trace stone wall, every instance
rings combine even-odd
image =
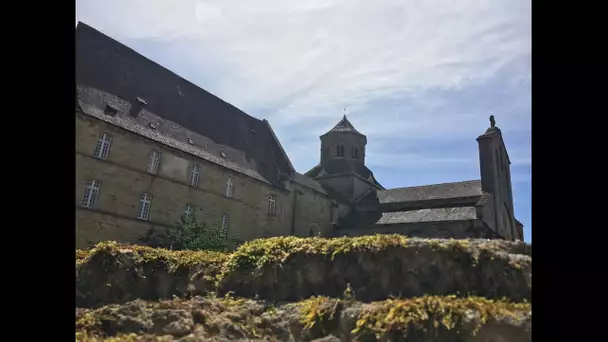
[[[88,251],[76,250],[76,341],[265,341],[414,341],[531,342],[531,244],[501,240],[474,240],[411,239],[397,234],[336,239],[281,237],[248,242],[231,253],[200,251],[173,251],[105,242]]]
[[[312,228],[313,234],[326,236],[331,232],[332,226],[332,200],[327,196],[304,186],[296,185],[296,189],[300,189],[297,199],[295,227],[294,236],[306,237],[309,236]]]
[[[130,132],[78,113],[76,119],[76,188],[75,199],[77,208],[81,206],[87,180],[96,179],[102,181],[98,201],[93,210],[77,210],[77,247],[82,248],[103,240],[118,240],[125,243],[139,243],[135,239],[147,226],[174,225],[183,214],[187,203],[195,207],[197,218],[210,223],[220,221],[222,214],[229,214],[228,236],[232,239],[247,240],[268,236],[289,235],[292,220],[292,197],[289,191],[281,190],[209,162],[153,142]],[[93,156],[99,136],[103,131],[114,136],[107,160],[101,160]],[[142,222],[136,219],[140,197],[144,191],[153,195],[149,220]],[[153,149],[161,153],[159,170],[155,176],[147,172],[148,157]],[[202,166],[199,185],[195,187],[189,185],[190,169],[195,164]],[[268,198],[273,193],[277,198],[276,215],[268,215]],[[235,186],[233,198],[224,196],[228,177],[233,178]]]
[[[383,226],[373,226],[368,229],[362,229],[348,230],[344,229],[335,231],[333,235],[339,237],[344,236],[348,236],[352,237],[379,234],[403,234],[401,235],[423,238],[452,238],[456,239],[473,238],[479,238],[482,232],[480,222],[470,221],[459,221],[445,222],[443,221],[434,223],[430,222],[417,223],[395,224]]]

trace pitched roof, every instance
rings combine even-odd
[[[354,127],[346,117],[346,115],[344,115],[342,119],[331,130],[324,134],[324,135],[328,134],[332,132],[348,132],[363,136],[365,136],[357,130]]]
[[[320,183],[313,179],[305,175],[295,172],[293,177],[293,181],[300,184],[312,189],[323,194],[327,195],[327,193]]]
[[[247,169],[252,168],[265,179],[277,186],[282,175],[291,175],[295,170],[267,122],[253,117],[138,53],[87,25],[79,22],[76,29],[76,83],[83,88],[93,89],[116,96],[133,104],[140,98],[145,102],[145,110],[163,119],[171,121],[180,126],[205,137],[219,146],[230,148],[240,155],[234,162]],[[213,149],[206,152],[213,154]],[[205,149],[205,143],[200,147]]]
[[[372,171],[363,164],[361,162],[347,158],[330,158],[312,168],[312,169],[305,173],[305,175],[313,178],[341,174],[355,174],[378,186],[378,187],[383,188],[375,178]]]
[[[77,86],[77,102],[83,114],[93,117],[178,150],[203,159],[266,183],[271,183],[257,172],[253,163],[247,160],[246,156],[240,151],[227,146],[218,145],[212,140],[200,134],[191,131],[175,123],[160,117],[146,110],[141,110],[136,117],[128,114],[131,108],[131,104],[111,94],[104,93],[97,90],[85,87]],[[103,109],[108,102],[118,112],[113,115],[105,114]]]
[[[382,213],[382,217],[376,222],[376,225],[384,225],[410,223],[432,222],[447,221],[474,220],[477,218],[475,207],[457,207],[453,208],[442,208],[424,209],[395,212],[390,212]]]
[[[381,204],[385,203],[408,202],[431,200],[481,196],[484,194],[481,188],[481,180],[473,180],[469,181],[458,182],[438,184],[382,190],[378,190],[378,197]]]

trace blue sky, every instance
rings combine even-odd
[[[516,216],[525,226],[526,241],[531,241],[531,0],[373,0],[314,0],[300,1],[278,0],[77,0],[77,21],[85,22],[257,118],[268,119],[297,170],[304,173],[318,163],[320,136],[339,121],[345,106],[350,122],[368,137],[366,163],[383,185],[388,188],[479,179],[479,165],[476,139],[489,125],[488,116],[493,113],[503,134],[510,157]]]

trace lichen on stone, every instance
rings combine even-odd
[[[476,247],[480,250],[494,252],[510,252],[522,250],[520,243],[486,240],[439,239],[427,239],[411,238],[398,234],[377,234],[368,236],[352,237],[322,238],[317,237],[309,238],[302,238],[291,236],[260,239],[249,241],[240,246],[229,258],[226,271],[242,268],[259,268],[270,263],[283,263],[291,256],[298,253],[326,255],[334,259],[337,255],[365,251],[374,252],[394,248],[405,248],[418,246],[422,244],[443,249],[454,249],[468,252],[472,247]]]
[[[458,298],[454,296],[425,296],[411,299],[389,299],[379,305],[371,306],[363,312],[357,322],[356,327],[352,332],[356,335],[372,334],[379,338],[386,337],[390,334],[397,334],[406,338],[411,332],[434,331],[451,332],[461,336],[470,335],[475,335],[484,324],[503,319],[507,317],[514,319],[522,317],[531,310],[531,305],[527,303],[513,303],[506,300],[491,300],[479,297]]]
[[[438,341],[469,340],[464,338],[489,329],[500,335],[508,341],[529,341],[531,305],[527,303],[513,303],[506,300],[489,300],[475,297],[459,298],[452,296],[427,296],[409,299],[392,299],[368,303],[318,296],[294,303],[271,303],[227,296],[215,299],[198,297],[187,300],[178,300],[154,302],[138,300],[120,305],[111,305],[86,312],[76,322],[76,341],[179,341],[226,340],[306,341],[331,336],[344,341],[362,340],[409,341],[429,340]],[[496,323],[504,328],[495,329]]]
[[[85,254],[87,258],[97,254],[105,253],[111,255],[115,255],[119,253],[131,253],[136,262],[153,262],[160,261],[168,264],[171,270],[175,270],[179,267],[190,267],[204,263],[207,264],[220,264],[226,261],[228,256],[227,253],[211,251],[175,251],[159,248],[155,248],[144,246],[120,244],[114,241],[106,241],[98,244]],[[83,252],[81,255],[85,255]]]
[[[307,330],[308,329],[313,328],[315,325],[322,324],[330,320],[335,319],[336,312],[340,304],[340,300],[334,300],[324,296],[316,296],[298,303],[299,306],[302,313],[301,322]]]

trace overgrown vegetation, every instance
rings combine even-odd
[[[233,270],[239,268],[260,268],[267,264],[275,263],[282,264],[295,254],[324,255],[333,260],[338,255],[356,252],[376,252],[396,248],[413,248],[425,245],[438,250],[446,250],[473,251],[474,244],[471,240],[437,239],[412,239],[402,235],[394,234],[379,234],[375,235],[357,237],[321,238],[316,237],[310,238],[302,238],[290,236],[284,237],[276,237],[249,241],[240,246],[231,256],[227,266],[227,270]],[[510,252],[502,241],[486,241],[480,240],[475,245],[479,251],[486,251],[495,252],[499,251]],[[478,253],[474,253],[476,258]]]
[[[323,326],[336,319],[336,315],[339,315],[339,310],[342,305],[341,299],[333,299],[323,296],[314,296],[309,299],[298,303],[302,314],[300,320],[305,329],[311,329],[317,326]]]
[[[458,298],[453,296],[427,296],[409,299],[388,299],[379,305],[371,307],[363,312],[359,318],[353,333],[357,335],[372,334],[379,338],[385,338],[389,335],[395,334],[405,337],[411,334],[419,334],[423,332],[438,334],[442,332],[450,332],[458,336],[475,335],[483,325],[495,321],[500,321],[506,318],[513,320],[523,320],[531,310],[531,303],[512,303],[505,299],[501,300],[491,300],[479,297]]]
[[[226,241],[226,234],[219,224],[214,223],[212,224],[197,220],[194,215],[186,217],[182,216],[181,221],[177,223],[175,227],[160,229],[151,228],[146,237],[141,240],[144,244],[158,248],[164,248],[172,250],[202,250],[225,251],[227,246]]]
[[[427,296],[409,299],[391,299],[366,304],[319,296],[296,303],[277,303],[271,304],[228,296],[221,298],[196,298],[192,300],[180,300],[156,302],[137,301],[121,305],[114,305],[90,311],[81,315],[76,322],[77,341],[105,340],[118,341],[142,340],[143,336],[155,335],[156,339],[171,341],[191,333],[200,338],[212,338],[220,334],[227,339],[308,340],[330,335],[347,337],[348,340],[425,341],[461,340],[468,336],[474,336],[482,329],[496,323],[518,329],[520,334],[527,334],[526,322],[530,319],[531,305],[527,303],[512,303],[505,300],[493,301],[478,297],[460,298],[453,296]],[[172,333],[158,334],[161,331],[175,331]],[[166,329],[182,325],[181,329]]]
[[[121,244],[114,241],[106,241],[98,244],[91,249],[80,253],[80,259],[76,258],[82,263],[93,256],[100,255],[115,256],[121,253],[129,253],[132,257],[135,264],[139,264],[157,262],[167,265],[169,270],[173,270],[179,268],[190,268],[190,267],[211,265],[220,266],[228,260],[229,253],[206,250],[171,250],[163,248],[157,248],[146,246]]]
[[[171,243],[165,248],[121,244],[116,242],[103,242],[88,250],[76,250],[78,306],[90,309],[77,309],[76,341],[171,341],[181,339],[203,340],[218,337],[225,340],[253,339],[276,340],[312,340],[332,335],[342,340],[461,341],[479,332],[483,342],[488,331],[507,341],[529,341],[531,306],[526,300],[531,300],[531,267],[530,246],[505,241],[421,239],[409,238],[399,235],[383,235],[333,239],[281,237],[249,241],[232,253],[211,251],[220,247],[208,239],[197,240],[192,232],[204,232],[200,225],[184,223],[180,232],[173,232]],[[521,303],[495,299],[504,296]]]

